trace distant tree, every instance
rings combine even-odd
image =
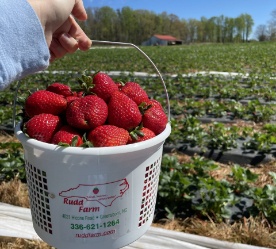
[[[140,44],[153,34],[156,33],[156,20],[155,16],[156,16],[154,13],[147,10],[136,10],[132,13],[134,14],[133,24],[135,28],[130,33],[130,34],[133,38],[132,42],[136,42],[136,43]]]
[[[243,18],[240,16],[236,18],[235,19],[236,33],[234,39],[236,42],[240,42],[243,41],[243,33],[245,26],[245,24]]]
[[[134,24],[133,20],[134,20],[133,10],[131,8],[127,7],[123,7],[122,9],[118,11],[119,19],[120,31],[121,31],[118,37],[119,37],[119,41],[128,42],[132,42],[133,37],[131,37],[130,33],[131,33],[134,27],[133,24]]]
[[[267,34],[269,38],[269,40],[274,41],[272,40],[276,40],[276,10],[275,10],[271,12],[271,18],[268,22],[267,27]]]
[[[223,28],[224,22],[225,17],[222,15],[220,16],[215,19],[216,25],[217,43],[218,42],[223,42],[223,34],[224,26]]]
[[[200,21],[198,21],[197,28],[197,36],[198,42],[208,42],[208,28],[207,30],[208,24],[208,19],[205,17],[201,17]]]
[[[187,24],[186,22],[181,20],[175,15],[169,15],[170,25],[170,32],[166,34],[170,34],[175,37],[179,39],[181,39],[186,40],[187,34]]]
[[[162,29],[161,33],[165,34],[169,34],[170,32],[170,23],[169,14],[168,16],[167,12],[162,12],[160,16],[160,17],[162,20],[162,26],[161,31]]]
[[[249,39],[249,37],[252,32],[252,28],[254,24],[254,22],[252,18],[249,14],[242,14],[241,17],[242,18],[244,22],[243,41],[248,41]]]
[[[267,32],[267,26],[265,25],[258,25],[255,32],[255,37],[256,37],[258,41],[265,41],[269,39]]]
[[[94,39],[105,40],[114,40],[114,39],[116,32],[117,15],[115,11],[111,8],[107,6],[100,8],[94,8],[92,13],[91,14],[92,20],[94,20],[89,22],[91,22],[93,26],[89,28],[92,30],[92,35]]]
[[[187,39],[188,42],[193,42],[197,41],[197,25],[198,23],[196,19],[189,19],[187,23],[188,34]]]
[[[188,28],[188,24],[187,20],[183,19],[180,22],[181,28],[179,32],[180,33],[179,37],[182,41],[187,42],[189,33]]]
[[[233,42],[235,31],[235,20],[234,18],[230,18],[226,17],[225,19],[224,32],[225,41],[228,42]]]
[[[208,21],[206,26],[206,30],[208,38],[208,41],[211,42],[217,42],[217,37],[216,22],[216,18],[218,17],[211,17]]]

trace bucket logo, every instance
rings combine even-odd
[[[127,180],[126,179],[122,179],[122,180],[100,184],[80,184],[77,186],[64,191],[59,192],[59,196],[63,197],[67,200],[63,203],[71,203],[67,201],[70,198],[79,199],[85,199],[86,201],[90,201],[97,202],[104,206],[104,207],[111,206],[114,201],[118,198],[122,197],[126,192],[129,188],[129,184]],[[79,202],[83,203],[83,201]]]
[[[93,190],[94,195],[95,194],[98,194],[99,192],[99,190],[96,186]]]

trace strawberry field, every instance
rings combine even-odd
[[[269,246],[276,245],[275,231],[276,209],[276,80],[275,76],[276,66],[276,43],[249,43],[248,44],[200,45],[169,47],[142,47],[143,51],[152,59],[163,76],[169,93],[172,132],[164,145],[164,152],[156,210],[156,221],[177,219],[182,220],[192,217],[203,220],[211,220],[216,223],[224,222],[232,224],[251,217],[264,219],[271,240]],[[6,139],[13,134],[13,123],[21,120],[22,104],[30,92],[41,89],[54,82],[66,83],[73,89],[78,87],[78,78],[84,69],[92,72],[105,71],[118,81],[136,81],[146,90],[150,97],[156,99],[162,103],[165,110],[167,110],[167,102],[163,87],[155,71],[145,58],[132,48],[95,47],[87,52],[78,52],[53,63],[46,72],[33,75],[13,84],[10,88],[0,93],[0,121],[2,134],[0,144],[0,181],[8,181],[16,177],[25,182],[24,164],[21,146],[17,140]],[[228,171],[224,176],[218,175],[221,169]],[[256,241],[251,243],[257,245],[263,245]],[[149,74],[137,74],[144,71]],[[214,71],[228,73],[214,73]],[[13,104],[15,98],[17,105]]]

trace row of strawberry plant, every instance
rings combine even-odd
[[[205,127],[199,119],[190,115],[188,115],[179,120],[172,119],[173,132],[166,142],[169,144],[173,144],[179,147],[185,144],[191,147],[197,147],[201,153],[203,153],[209,150],[218,150],[223,152],[238,148],[238,142],[243,143],[239,148],[245,152],[252,151],[265,154],[265,153],[275,155],[274,151],[276,148],[276,124],[272,124],[268,123],[263,125],[259,130],[255,131],[253,126],[246,126],[230,125],[218,122],[214,122],[206,126]]]
[[[20,143],[16,142],[1,142],[0,145],[0,182],[5,181],[7,181],[15,178],[15,177],[23,181],[24,182],[26,182],[25,166],[24,160],[22,146]]]
[[[276,214],[276,176],[275,172],[269,172],[270,176],[273,180],[273,184],[258,188],[255,184],[260,176],[236,164],[231,168],[231,173],[227,175],[225,179],[218,180],[211,176],[210,172],[220,167],[212,161],[198,156],[193,157],[190,162],[180,163],[174,155],[163,155],[162,165],[157,202],[157,218],[165,217],[171,219],[176,218],[197,217],[201,219],[211,219],[215,222],[232,222],[240,219],[246,217],[261,215],[265,217],[270,224],[275,226]]]
[[[265,75],[258,76],[254,74],[245,77],[242,75],[238,76],[222,75],[210,74],[208,75],[199,73],[192,76],[180,75],[174,79],[174,83],[171,87],[171,92],[176,94],[172,95],[178,99],[193,97],[204,98],[227,99],[241,100],[254,99],[258,99],[265,102],[271,101],[275,101],[276,97],[275,91],[276,83],[275,79]]]
[[[234,120],[241,119],[249,121],[260,122],[266,122],[275,119],[276,111],[276,104],[264,104],[257,100],[253,100],[249,101],[245,104],[235,100],[216,100],[188,98],[182,101],[173,99],[171,100],[172,114],[176,116],[184,114],[189,114],[199,118],[224,118],[229,121],[230,120]]]

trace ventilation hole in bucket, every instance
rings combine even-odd
[[[39,227],[50,234],[52,234],[52,230],[51,215],[49,201],[48,193],[47,176],[46,172],[39,169],[33,166],[30,162],[26,161],[25,167],[29,192],[31,211],[32,209],[32,219],[37,225]]]
[[[144,186],[143,187],[141,206],[139,219],[138,226],[139,227],[143,226],[149,219],[154,211],[155,207],[156,198],[160,171],[161,157],[160,157],[153,163],[147,166],[145,170]]]

